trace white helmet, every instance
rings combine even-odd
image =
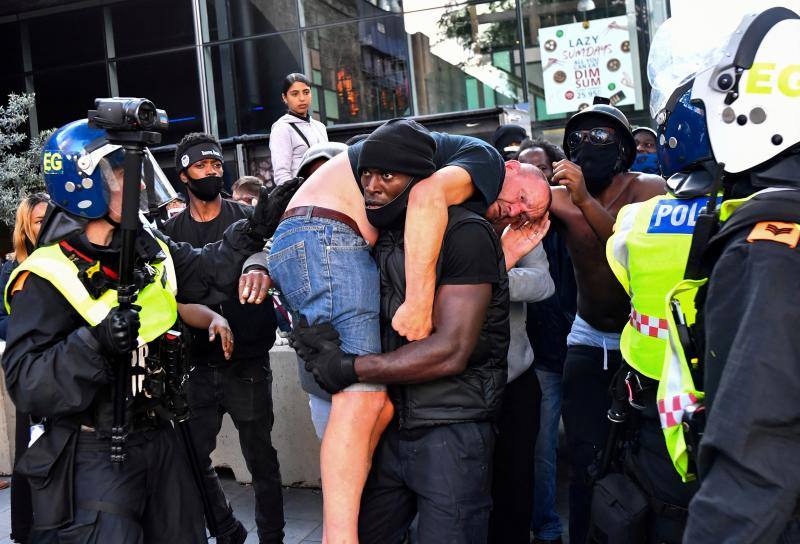
[[[709,138],[715,159],[724,165],[724,170],[729,173],[745,172],[770,160],[800,142],[800,15],[786,8],[776,7],[745,17],[727,42],[727,46],[711,65],[697,71],[692,89],[692,101],[701,100],[705,108]]]

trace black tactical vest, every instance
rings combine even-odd
[[[478,215],[458,206],[449,207],[449,220],[445,233],[443,245],[447,244],[447,237],[455,226],[467,222],[476,222],[485,228],[494,245],[495,253],[485,257],[497,262],[501,282],[492,285],[492,296],[477,344],[468,361],[467,368],[459,375],[442,378],[421,384],[390,386],[389,392],[395,407],[401,429],[411,429],[450,423],[493,420],[498,412],[507,376],[507,354],[509,343],[509,307],[508,278],[500,242],[489,223]],[[381,291],[381,324],[382,346],[384,352],[393,351],[408,342],[391,328],[391,320],[405,297],[405,278],[403,231],[383,230],[376,244],[375,253],[380,273]],[[437,267],[437,283],[441,276],[441,258]]]

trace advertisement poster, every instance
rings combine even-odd
[[[621,106],[635,103],[635,85],[631,54],[631,39],[628,27],[628,16],[615,17],[543,28],[538,33],[541,53],[547,114],[575,112],[591,104],[594,96],[602,96],[610,99],[612,105]]]

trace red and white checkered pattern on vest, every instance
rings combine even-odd
[[[683,412],[690,406],[698,402],[698,399],[692,393],[683,393],[685,394],[676,395],[670,398],[658,400],[658,409],[662,428],[669,428],[680,424],[683,416]]]
[[[631,308],[630,322],[637,331],[648,336],[667,340],[669,337],[668,323],[666,319],[658,318],[637,312],[634,308]]]

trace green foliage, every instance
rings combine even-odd
[[[44,191],[45,187],[41,159],[42,148],[48,137],[53,133],[53,129],[41,132],[37,137],[29,138],[25,133],[24,126],[28,120],[29,114],[35,103],[33,94],[13,94],[9,95],[7,107],[0,105],[0,221],[7,225],[13,225],[17,206],[20,200],[33,192]]]
[[[437,24],[445,38],[454,39],[465,48],[481,54],[490,53],[495,49],[506,49],[515,45],[517,38],[516,18],[505,21],[499,21],[482,26],[482,32],[477,30],[477,17],[473,21],[474,6],[459,7],[453,6],[452,10],[448,9],[440,18]],[[511,11],[515,10],[515,2],[511,0],[498,0],[488,4],[488,13],[498,13]]]

